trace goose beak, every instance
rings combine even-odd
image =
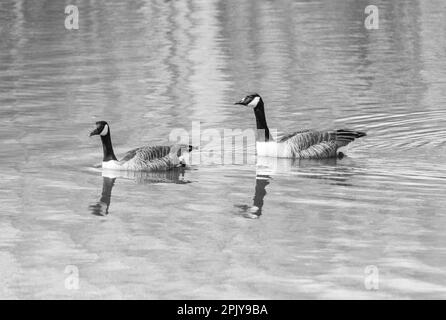
[[[98,128],[94,130],[89,134],[89,137],[96,135],[99,135],[99,131]]]
[[[246,103],[243,101],[246,99],[243,99],[239,101],[234,103],[234,105],[242,105],[246,106]]]

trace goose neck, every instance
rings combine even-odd
[[[110,132],[108,132],[107,135],[103,136],[101,136],[101,138],[103,149],[103,162],[106,162],[112,160],[117,160],[117,159],[114,153],[112,145]]]
[[[262,99],[261,98],[257,105],[254,109],[254,111],[256,119],[256,125],[257,129],[256,140],[259,141],[271,141],[271,138],[268,126],[266,120],[266,118],[264,108],[264,104]]]

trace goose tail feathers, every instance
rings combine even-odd
[[[366,136],[366,134],[365,132],[350,130],[341,129],[336,131],[336,137],[338,141],[348,141],[350,142],[358,138]]]

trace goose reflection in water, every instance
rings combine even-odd
[[[264,198],[266,194],[266,187],[269,183],[270,176],[266,175],[256,175],[256,181],[255,192],[253,200],[253,205],[251,206],[246,204],[236,205],[234,206],[240,209],[239,213],[243,214],[244,217],[254,219],[259,218],[261,215],[264,202]]]
[[[275,175],[291,174],[296,175],[296,178],[305,178],[326,180],[330,184],[344,186],[351,186],[349,179],[353,176],[359,173],[352,164],[352,160],[345,156],[343,159],[347,165],[340,165],[341,158],[315,159],[288,159],[268,157],[258,157],[256,165],[256,180],[255,191],[252,205],[244,204],[238,204],[234,205],[245,218],[256,219],[261,216],[264,203],[264,199],[267,193],[266,188]]]
[[[192,182],[184,179],[185,168],[178,168],[173,170],[156,172],[141,172],[123,171],[103,170],[102,172],[103,182],[101,198],[95,204],[91,204],[89,207],[91,214],[99,216],[104,216],[108,215],[111,201],[112,190],[117,178],[132,180],[139,184],[154,184],[163,183],[186,184]]]

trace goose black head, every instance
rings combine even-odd
[[[239,101],[234,104],[238,105],[242,105],[247,106],[254,108],[257,107],[257,106],[262,99],[259,94],[255,93],[254,93],[246,96],[246,97]]]
[[[109,126],[107,122],[105,121],[100,121],[96,122],[96,129],[94,130],[90,133],[90,137],[96,135],[105,136],[109,134]]]

